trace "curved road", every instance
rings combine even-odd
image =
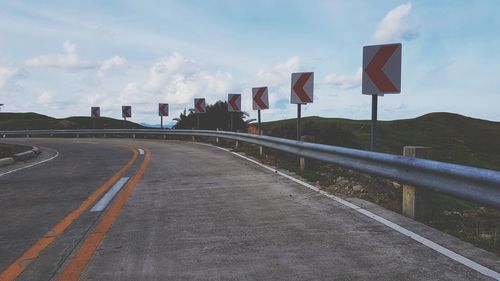
[[[91,139],[8,139],[5,141],[44,147],[42,157],[30,161],[35,162],[50,158],[59,152],[57,157],[42,164],[7,174],[2,174],[17,167],[0,167],[0,280],[337,280],[493,280],[475,270],[453,260],[365,215],[300,184],[218,148],[200,144],[171,141],[146,141]],[[493,270],[500,271],[497,257],[451,237],[361,200],[350,200],[364,208]],[[114,187],[117,180],[125,184],[116,186],[118,192],[112,201],[101,203],[102,210],[96,210],[95,204]]]

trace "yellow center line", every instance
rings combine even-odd
[[[46,234],[42,237],[17,259],[4,270],[0,274],[0,280],[5,281],[13,281],[26,269],[27,265],[33,261],[60,235],[79,217],[104,193],[119,179],[130,169],[138,157],[138,152],[134,147],[126,146],[128,148],[132,150],[133,154],[130,160],[116,173],[93,193],[76,209],[72,211],[67,215]]]
[[[66,281],[79,280],[80,276],[86,268],[99,245],[100,245],[104,238],[126,203],[130,195],[144,174],[152,157],[149,149],[145,149],[145,157],[138,171],[122,191],[109,208],[93,231],[85,240],[82,245],[67,265],[57,280],[61,281]]]

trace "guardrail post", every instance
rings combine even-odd
[[[103,135],[103,138],[106,138],[107,136],[105,132]]]
[[[30,135],[28,134],[26,134],[26,138],[30,138]]]
[[[299,157],[299,168],[301,173],[304,172],[304,171],[306,167],[306,159],[303,157]],[[314,142],[314,136],[301,136],[300,139],[300,141],[305,142],[309,141],[310,142]]]
[[[262,158],[263,154],[263,146],[259,146],[259,154]],[[260,130],[259,135],[262,136],[263,134],[262,130],[261,132]]]
[[[77,133],[76,136],[76,138],[79,138],[79,133]]]
[[[218,145],[219,141],[219,139],[217,136],[216,138],[216,142]],[[219,131],[219,128],[217,128],[216,131]]]
[[[195,137],[193,134],[191,139],[193,143],[195,141]],[[194,130],[194,128],[191,129]]]
[[[239,145],[239,141],[237,139],[235,142],[235,149],[238,149]],[[237,133],[241,133],[244,131],[241,129],[236,130]]]
[[[136,140],[136,134],[135,133],[132,135],[134,140],[135,138]]]
[[[403,190],[402,209],[403,215],[416,220],[422,220],[426,219],[429,215],[431,210],[430,207],[430,191],[422,188],[417,188],[413,186],[407,185],[403,185]],[[432,148],[428,147],[414,146],[404,146],[403,156],[409,157],[429,159],[431,156]]]

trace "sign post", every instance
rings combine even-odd
[[[268,92],[268,87],[260,87],[256,88],[252,88],[253,104],[253,110],[257,110],[258,116],[258,135],[262,135],[261,122],[261,110],[268,109],[269,109]]]
[[[197,123],[196,127],[199,131],[200,127],[200,114],[202,114],[206,113],[206,103],[205,98],[195,98],[194,101],[194,107],[197,120]]]
[[[163,129],[163,116],[168,116],[169,108],[169,107],[168,103],[159,103],[159,113],[161,124],[161,129]]]
[[[230,114],[230,123],[231,131],[235,131],[234,126],[234,112],[241,112],[241,94],[228,94],[228,110]]]
[[[130,118],[132,115],[132,111],[131,106],[122,106],[122,116],[126,122],[126,118]]]
[[[402,45],[398,43],[396,44],[376,45],[363,47],[363,63],[362,86],[362,94],[368,95],[372,95],[372,122],[371,135],[370,150],[375,152],[377,143],[377,120],[378,96],[382,96],[385,94],[399,94],[401,91],[401,53]]]
[[[92,129],[95,129],[95,119],[100,117],[100,107],[91,107],[91,115],[92,125]]]
[[[301,73],[292,73],[291,82],[291,104],[297,104],[297,140],[300,141],[301,137],[301,104],[313,103],[313,95],[314,73],[312,72],[305,72]]]

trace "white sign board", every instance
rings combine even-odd
[[[268,91],[268,87],[260,87],[256,88],[252,88],[253,106],[253,110],[258,110],[269,109]]]
[[[401,43],[396,44],[379,45],[369,46],[365,46],[363,49],[363,63],[362,86],[362,93],[368,95],[396,94],[401,92]]]
[[[304,104],[313,102],[313,95],[314,73],[312,72],[305,72],[301,73],[292,73],[291,84],[291,104]]]
[[[195,113],[206,113],[206,103],[205,98],[195,98],[194,101]]]
[[[168,103],[159,103],[159,116],[168,116],[169,108],[169,107]]]
[[[128,118],[132,117],[132,111],[131,106],[122,106],[122,117],[124,118]]]
[[[241,94],[228,94],[228,111],[231,112],[240,112],[241,110]]]
[[[100,116],[100,107],[91,107],[91,117],[94,118],[99,118]]]

